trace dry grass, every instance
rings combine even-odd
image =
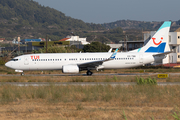
[[[158,80],[157,75],[149,76],[145,75],[135,76],[110,76],[106,75],[102,76],[60,76],[56,75],[58,76],[0,76],[0,82],[53,82],[51,83],[56,82],[135,82],[137,81],[137,77],[141,77],[145,79],[151,77],[149,78],[153,78],[157,79],[157,82],[180,82],[180,76],[178,75],[171,75],[167,78],[163,79],[159,79]]]
[[[172,113],[177,111],[176,107],[179,108],[180,104],[180,86],[164,86],[166,87],[158,86],[133,86],[125,87],[119,86],[115,87],[107,86],[84,86],[86,87],[78,86],[54,86],[54,85],[38,87],[21,87],[9,86],[5,85],[0,88],[0,113],[1,119],[28,119],[32,120],[37,119],[50,119],[54,120],[59,119],[124,119],[123,110],[128,120],[142,119],[151,120],[153,117],[155,120],[160,119],[173,119]]]
[[[132,76],[131,77],[127,77],[123,76],[125,77],[109,76],[87,76],[89,77],[85,76],[0,76],[0,82],[126,82],[124,81],[128,82],[135,81],[136,79],[136,77]]]
[[[115,87],[107,86],[54,86],[53,82],[136,82],[136,76],[79,76],[0,76],[0,82],[52,82],[50,86],[34,87],[31,86],[27,87],[18,87],[14,86],[4,85],[0,87],[0,119],[25,119],[32,120],[36,119],[38,120],[43,119],[47,120],[68,119],[125,119],[126,116],[128,120],[135,120],[144,119],[149,120],[156,119],[154,120],[163,119],[175,119],[172,115],[175,111],[177,114],[180,107],[180,86],[150,86],[146,85],[138,86],[131,86],[125,87],[119,86]],[[102,73],[139,73],[142,69],[124,69],[120,70],[106,70]],[[180,69],[146,69],[145,72],[157,72],[161,73],[174,72],[180,72]],[[170,76],[166,79],[158,79],[158,82],[180,82],[180,76]],[[0,74],[17,74],[13,72],[15,71],[8,68],[0,66]],[[60,74],[60,71],[45,71],[44,74]],[[41,74],[41,71],[27,71],[26,74]],[[140,77],[146,78],[150,76],[142,76]],[[152,77],[157,77],[155,76],[151,76]]]

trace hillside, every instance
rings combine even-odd
[[[107,29],[113,29],[117,27],[121,27],[124,30],[132,29],[145,30],[145,31],[148,30],[156,30],[160,27],[163,22],[147,22],[143,21],[127,20],[120,20],[118,21],[109,23],[105,23],[101,25],[103,26]],[[174,31],[180,27],[180,20],[178,21],[176,21],[172,22],[171,31]]]
[[[38,3],[31,0],[0,0],[0,28],[1,34],[0,32],[0,37],[11,37],[9,38],[15,37],[19,34],[22,38],[25,37],[43,37],[47,34],[49,34],[54,37],[63,37],[67,35],[69,33],[73,31],[77,31],[96,30],[103,30],[104,28],[99,24],[92,24],[83,22],[82,20],[74,19],[70,17],[65,16],[65,14],[52,8],[42,6],[38,4]]]
[[[52,8],[42,6],[38,4],[38,3],[31,0],[1,0],[0,3],[0,12],[3,14],[0,14],[0,37],[5,38],[8,40],[12,40],[15,37],[19,36],[23,39],[24,38],[40,38],[38,37],[45,38],[47,34],[48,36],[51,40],[58,40],[63,38],[70,34],[72,31],[76,35],[80,36],[81,37],[87,37],[88,42],[97,41],[104,43],[117,43],[121,40],[124,40],[124,34],[122,29],[118,27],[110,30],[106,30],[101,24],[86,23],[81,20],[74,19],[70,17],[65,16],[65,14]]]
[[[128,40],[142,40],[142,30],[157,30],[163,22],[147,22],[128,20],[122,20],[110,23],[100,24],[86,23],[81,20],[75,19],[67,16],[63,13],[59,11],[49,7],[45,7],[36,2],[32,0],[0,0],[0,38],[6,38],[6,40],[11,40],[16,37],[20,35],[21,39],[25,38],[40,38],[38,37],[45,38],[47,34],[51,40],[58,40],[64,38],[72,32],[76,35],[83,37],[87,37],[87,41],[91,42],[94,41],[98,41],[104,43],[117,43],[124,40],[126,35],[128,38]],[[180,21],[176,21],[178,22],[173,22],[172,26],[171,31],[175,31],[179,26]]]

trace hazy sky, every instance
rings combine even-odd
[[[70,16],[70,17],[83,20],[84,22],[93,23],[105,23],[114,22],[118,20],[125,20],[129,19],[129,20],[150,21],[161,21],[170,20],[175,21],[180,20],[180,0],[33,0],[39,2],[39,4],[53,8],[60,11],[66,15],[66,16]]]

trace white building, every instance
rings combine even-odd
[[[159,61],[156,63],[154,64],[161,64],[176,63],[180,63],[180,32],[169,32],[169,36],[167,44],[169,45],[167,49],[171,49],[169,50],[173,52],[169,54],[168,54],[166,58],[161,61]],[[144,37],[145,45],[149,39],[150,41],[150,38],[154,35],[156,31],[152,31],[148,33],[146,33],[145,32]]]
[[[112,48],[117,49],[115,48],[119,48],[124,45],[120,44],[106,44],[108,45]]]
[[[167,58],[169,63],[180,63],[180,32],[170,32],[169,35],[169,41],[168,39],[170,50],[173,52],[169,54],[169,58]]]
[[[80,41],[82,45],[84,45],[91,44],[85,40],[87,39],[85,38],[79,38],[79,36],[68,36],[65,38],[58,41]]]

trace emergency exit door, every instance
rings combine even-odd
[[[139,57],[139,62],[142,63],[143,63],[143,55],[142,53]]]

